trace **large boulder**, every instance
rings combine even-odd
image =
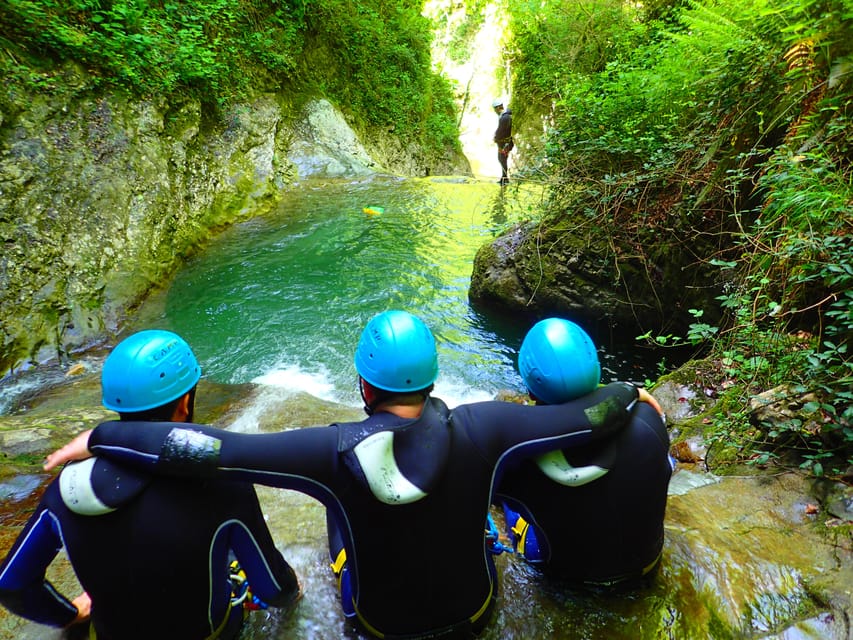
[[[657,335],[686,335],[689,324],[695,320],[689,309],[703,309],[706,313],[702,321],[715,322],[719,317],[718,304],[714,299],[723,284],[717,271],[670,246],[664,241],[646,246],[641,253],[630,245],[621,245],[618,234],[609,229],[584,223],[581,219],[577,225],[564,221],[558,223],[530,222],[520,223],[478,250],[474,261],[469,296],[474,302],[511,311],[542,315],[565,315],[592,323],[605,322],[612,327],[625,327],[632,337],[650,331]]]

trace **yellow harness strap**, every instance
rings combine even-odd
[[[612,579],[601,581],[585,581],[584,583],[588,585],[603,587],[611,587],[648,574],[656,568],[662,557],[662,549],[652,562],[642,569],[639,575],[635,574],[617,577]]]
[[[330,563],[330,567],[334,574],[336,576],[340,577],[341,573],[346,562],[346,552],[343,547],[338,554],[334,562]]]
[[[485,601],[478,611],[473,614],[469,619],[472,624],[481,618],[488,610],[493,598],[494,590],[494,584],[490,584],[490,590]],[[362,616],[356,607],[356,614],[360,622],[364,627],[365,629],[378,638],[385,638],[385,634],[371,626]]]
[[[337,586],[339,591],[341,591],[342,572],[347,559],[345,550],[343,547],[338,554],[334,562],[330,563],[330,567],[337,579]],[[355,605],[353,600],[353,608],[357,617],[364,628],[377,638],[384,638],[384,634],[373,627],[363,618]]]
[[[229,599],[228,608],[222,622],[216,630],[212,634],[208,636],[205,640],[215,640],[222,633],[226,626],[230,618],[232,607]]]
[[[492,601],[494,590],[494,584],[490,583],[490,590],[488,595],[480,609],[473,615],[469,618],[472,624],[481,618],[488,609]]]
[[[370,625],[362,616],[360,612],[356,609],[355,611],[359,621],[368,632],[374,636],[381,639],[385,637],[385,635]]]
[[[521,554],[525,554],[526,539],[526,535],[529,529],[529,524],[523,517],[519,515],[517,520],[511,528],[512,532],[518,536],[519,540],[517,548]]]

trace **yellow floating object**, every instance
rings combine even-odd
[[[86,371],[86,367],[81,363],[76,363],[69,368],[65,375],[68,377],[80,375]]]
[[[363,212],[368,215],[378,215],[384,213],[384,208],[380,207],[370,206],[363,208]]]

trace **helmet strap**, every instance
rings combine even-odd
[[[374,413],[376,406],[381,402],[381,398],[374,387],[365,382],[363,378],[359,375],[359,389],[362,400],[364,404],[363,408],[366,414],[370,417]],[[372,397],[368,400],[368,395]]]

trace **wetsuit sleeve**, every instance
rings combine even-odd
[[[57,525],[51,513],[42,503],[25,526],[0,568],[0,603],[14,614],[38,623],[55,627],[65,627],[76,619],[77,609],[71,602],[56,591],[45,576],[46,570],[61,548],[62,544]]]
[[[530,406],[504,402],[487,402],[462,405],[453,410],[452,420],[455,425],[466,429],[470,437],[489,461],[494,462],[500,458],[506,463],[554,450],[583,445],[594,440],[610,437],[627,426],[633,409],[638,399],[638,390],[631,384],[618,382],[602,387],[578,399],[560,405]]]
[[[242,568],[246,572],[252,593],[265,603],[274,606],[284,606],[290,604],[298,593],[299,587],[296,574],[276,547],[265,521],[256,495],[253,489],[249,488],[251,495],[243,496],[244,512],[241,523],[234,523],[229,537],[230,545]]]
[[[90,437],[89,448],[94,453],[158,475],[208,477],[216,476],[302,491],[324,501],[328,498],[328,484],[334,481],[338,463],[337,448],[337,426],[314,427],[267,434],[236,433],[210,426],[182,423],[147,422],[137,426],[129,422],[107,422],[98,426]]]

